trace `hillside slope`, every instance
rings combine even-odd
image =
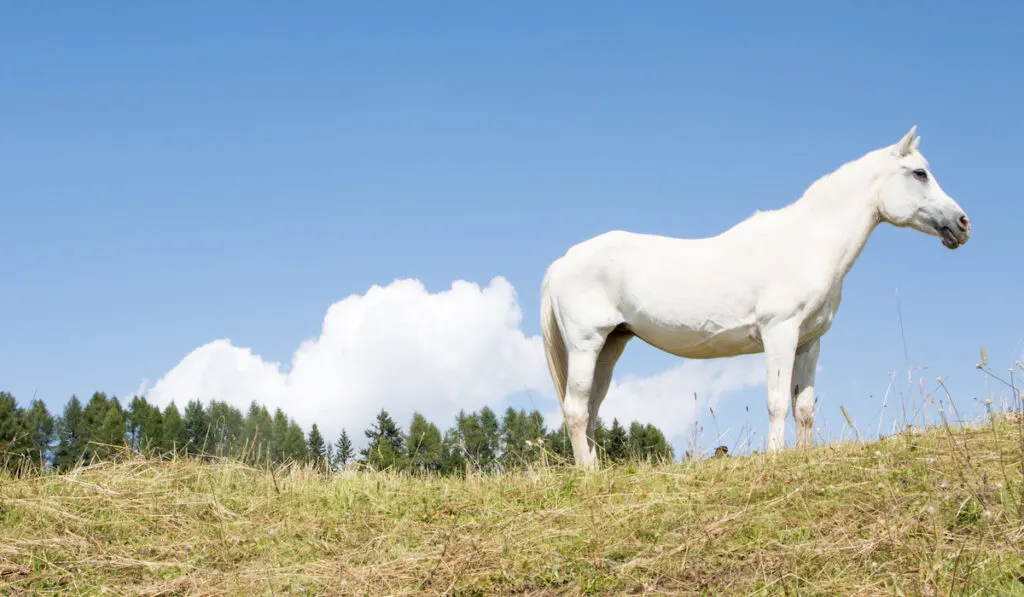
[[[870,444],[825,445],[771,459],[759,454],[658,466],[621,466],[590,475],[557,467],[493,477],[432,479],[350,471],[325,478],[308,470],[257,471],[236,464],[136,460],[83,467],[70,474],[0,480],[0,589],[1,593],[156,594],[586,594],[977,594],[1024,595],[1024,513],[1021,502],[1021,438],[1018,424],[1002,418],[976,427],[900,435]]]

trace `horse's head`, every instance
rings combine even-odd
[[[895,160],[896,166],[882,181],[878,196],[881,219],[898,227],[910,227],[922,232],[941,238],[943,245],[950,249],[955,249],[968,241],[971,231],[969,219],[963,209],[949,196],[942,189],[928,167],[928,162],[918,150],[920,138],[915,136],[915,125],[899,142],[884,150],[890,159]]]

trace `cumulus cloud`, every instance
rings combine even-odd
[[[540,336],[526,336],[522,330],[522,315],[514,287],[505,279],[497,276],[485,286],[458,280],[447,290],[431,293],[418,280],[397,280],[386,286],[374,286],[363,295],[352,295],[328,307],[320,334],[301,343],[286,370],[281,363],[265,361],[250,348],[235,346],[229,339],[218,339],[195,349],[143,393],[161,408],[173,400],[181,407],[190,399],[225,401],[245,410],[253,399],[272,411],[279,407],[306,429],[315,421],[331,439],[344,427],[358,446],[364,445],[363,433],[383,407],[405,428],[415,410],[445,429],[461,408],[469,412],[487,406],[500,411],[510,395],[528,391],[546,400],[544,408],[549,428],[562,423],[545,360]],[[654,422],[671,437],[696,420],[697,409],[735,389],[763,383],[763,372],[756,358],[688,362],[647,378],[617,375],[601,413],[606,420]],[[701,397],[701,404],[694,404],[693,393]]]

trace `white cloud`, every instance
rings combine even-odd
[[[356,445],[363,445],[363,432],[383,406],[404,429],[415,410],[445,429],[461,407],[468,412],[487,406],[503,410],[507,396],[528,390],[544,397],[549,427],[561,422],[539,335],[527,337],[522,330],[522,316],[514,287],[500,276],[484,287],[464,281],[455,281],[449,290],[430,294],[417,280],[397,280],[385,287],[374,286],[364,295],[351,295],[328,308],[319,337],[302,342],[293,356],[289,370],[223,338],[196,348],[144,393],[161,408],[174,399],[180,408],[191,398],[224,400],[244,410],[252,400],[263,403],[272,411],[279,406],[306,429],[315,421],[332,440],[345,426]],[[698,415],[698,409],[734,390],[764,383],[759,357],[687,362],[647,378],[618,375],[601,410],[603,420],[654,422],[671,438],[687,428]],[[694,391],[702,399],[698,405],[693,400]]]

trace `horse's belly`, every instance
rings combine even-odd
[[[758,331],[754,325],[745,325],[724,329],[709,330],[687,327],[666,327],[662,325],[652,325],[645,322],[631,322],[629,327],[636,336],[655,347],[679,357],[695,359],[707,359],[762,352],[763,348]]]

